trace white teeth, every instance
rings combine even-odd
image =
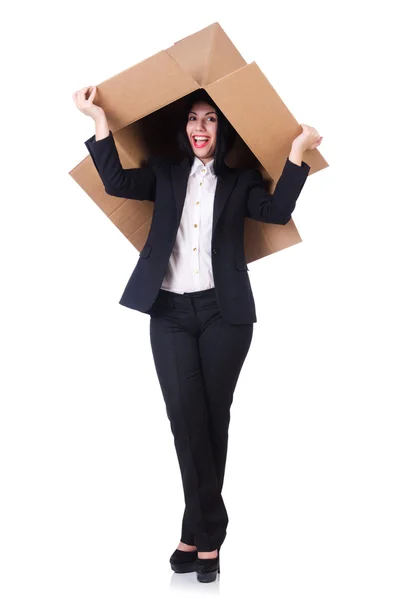
[[[195,141],[207,141],[209,138],[202,137],[198,136],[194,136]]]

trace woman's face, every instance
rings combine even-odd
[[[205,164],[214,158],[218,123],[218,119],[214,107],[203,101],[193,103],[189,113],[186,128],[186,132],[194,154]]]

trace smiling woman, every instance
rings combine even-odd
[[[199,157],[204,164],[208,162],[212,159],[215,152],[217,133],[218,119],[215,111],[208,102],[202,101],[195,101],[189,113],[186,128],[186,132],[189,140],[193,147],[195,155]]]
[[[235,141],[237,134],[234,128],[204,89],[199,89],[188,96],[186,102],[177,136],[178,144],[183,153],[189,157],[191,167],[196,156],[205,164],[214,159],[214,173],[218,175],[228,152]]]
[[[124,199],[154,201],[155,208],[147,239],[137,264],[119,302],[123,305],[150,314],[150,341],[155,365],[173,435],[181,472],[185,503],[179,545],[170,557],[171,568],[178,573],[196,571],[200,582],[214,581],[219,570],[219,551],[226,537],[229,518],[222,496],[227,454],[230,411],[237,382],[251,344],[256,313],[244,250],[244,222],[246,217],[263,222],[284,225],[288,223],[311,167],[301,160],[304,151],[315,147],[322,141],[314,129],[304,125],[304,131],[295,139],[273,194],[266,192],[260,171],[250,168],[231,168],[224,161],[236,138],[236,131],[203,88],[183,99],[177,139],[184,158],[177,162],[155,156],[145,167],[124,169],[121,163],[113,134],[109,129],[104,110],[93,104],[94,91],[87,100],[85,88],[75,94],[77,107],[95,120],[96,135],[85,142],[108,194]]]

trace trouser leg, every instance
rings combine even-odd
[[[196,323],[194,311],[189,321],[189,315],[186,310],[183,314],[183,324],[178,323],[177,314],[166,313],[150,318],[150,336],[155,365],[163,395],[173,436],[181,473],[186,507],[186,537],[181,541],[196,545],[200,551],[210,551],[221,545],[225,537],[228,519],[225,505],[220,493],[208,424],[208,415],[204,384],[201,367],[198,339],[194,330]],[[189,538],[194,537],[194,542]]]
[[[228,433],[230,418],[230,409],[239,375],[251,344],[253,332],[253,324],[233,325],[226,322],[221,318],[216,318],[202,332],[199,338],[199,349],[208,415],[208,424],[217,478],[220,492],[222,491],[224,478],[228,444]],[[192,539],[188,534],[188,522],[186,508],[183,518],[182,532],[186,532],[186,539]],[[194,542],[185,542],[193,545]]]
[[[230,419],[230,410],[233,400],[233,396],[240,373],[251,344],[253,332],[253,324],[232,325],[222,320],[217,320],[203,331],[199,339],[199,346],[209,419],[210,436],[212,444],[218,482],[221,490],[223,486],[228,442],[228,431]]]

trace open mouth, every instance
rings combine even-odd
[[[208,136],[192,136],[194,148],[202,148],[206,146],[209,143],[210,139]]]

